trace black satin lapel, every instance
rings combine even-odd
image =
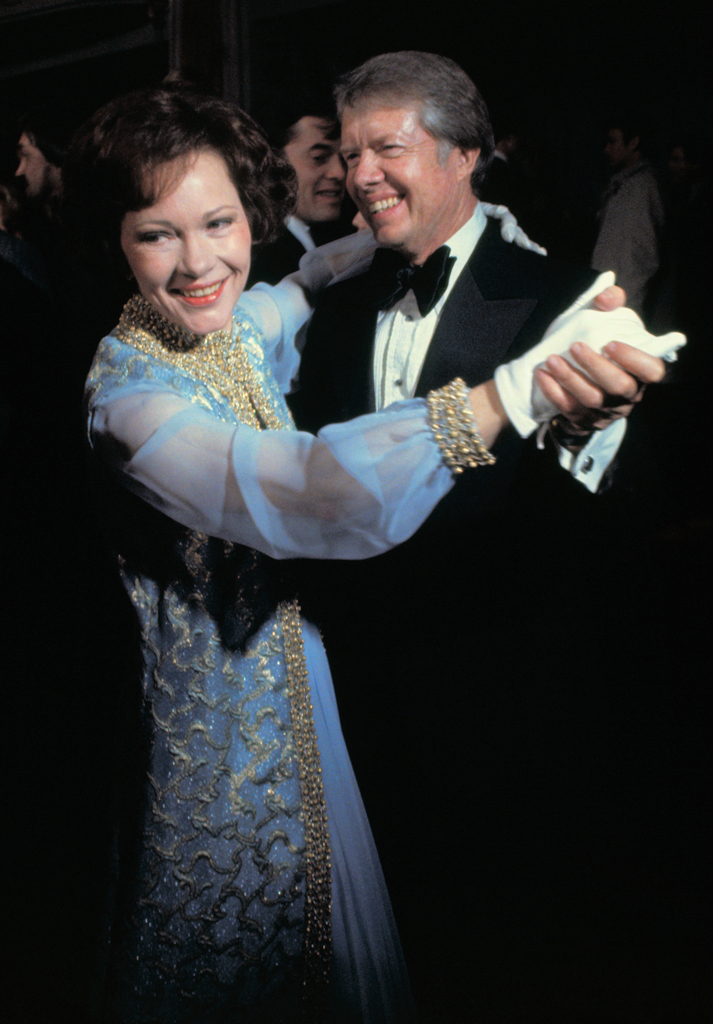
[[[514,340],[538,304],[536,297],[521,297],[524,283],[509,257],[511,245],[493,239],[493,226],[489,224],[468,264],[457,281],[445,305],[429,348],[416,392],[421,397],[434,388],[440,387],[457,376],[462,376],[471,387],[490,379],[495,369],[504,359]]]

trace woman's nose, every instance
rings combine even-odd
[[[182,251],[178,270],[193,278],[199,278],[211,269],[215,260],[212,242],[209,238],[199,235],[188,235],[183,240]]]

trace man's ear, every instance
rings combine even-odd
[[[479,148],[470,150],[459,150],[459,162],[457,172],[458,180],[469,179],[474,171],[481,151]]]

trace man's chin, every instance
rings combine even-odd
[[[24,194],[28,202],[39,205],[47,201],[50,196],[50,190],[44,187],[25,185]]]
[[[341,201],[334,203],[323,203],[314,211],[308,221],[304,218],[309,223],[327,223],[338,219],[341,213]]]
[[[401,233],[395,230],[389,225],[369,223],[375,239],[380,246],[399,250],[402,246],[404,241]]]

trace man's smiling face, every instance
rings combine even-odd
[[[295,170],[298,180],[298,193],[295,214],[307,224],[315,224],[338,219],[345,190],[345,171],[339,155],[339,135],[334,122],[311,116],[305,116],[296,123],[294,136],[284,148],[284,154]]]
[[[347,167],[347,189],[371,228],[380,245],[398,250],[413,263],[420,264],[458,230],[470,217],[477,202],[470,185],[470,178],[480,150],[464,151],[456,147],[445,153],[445,148],[420,125],[418,106],[394,107],[369,105],[345,109],[343,113],[341,151]]]

